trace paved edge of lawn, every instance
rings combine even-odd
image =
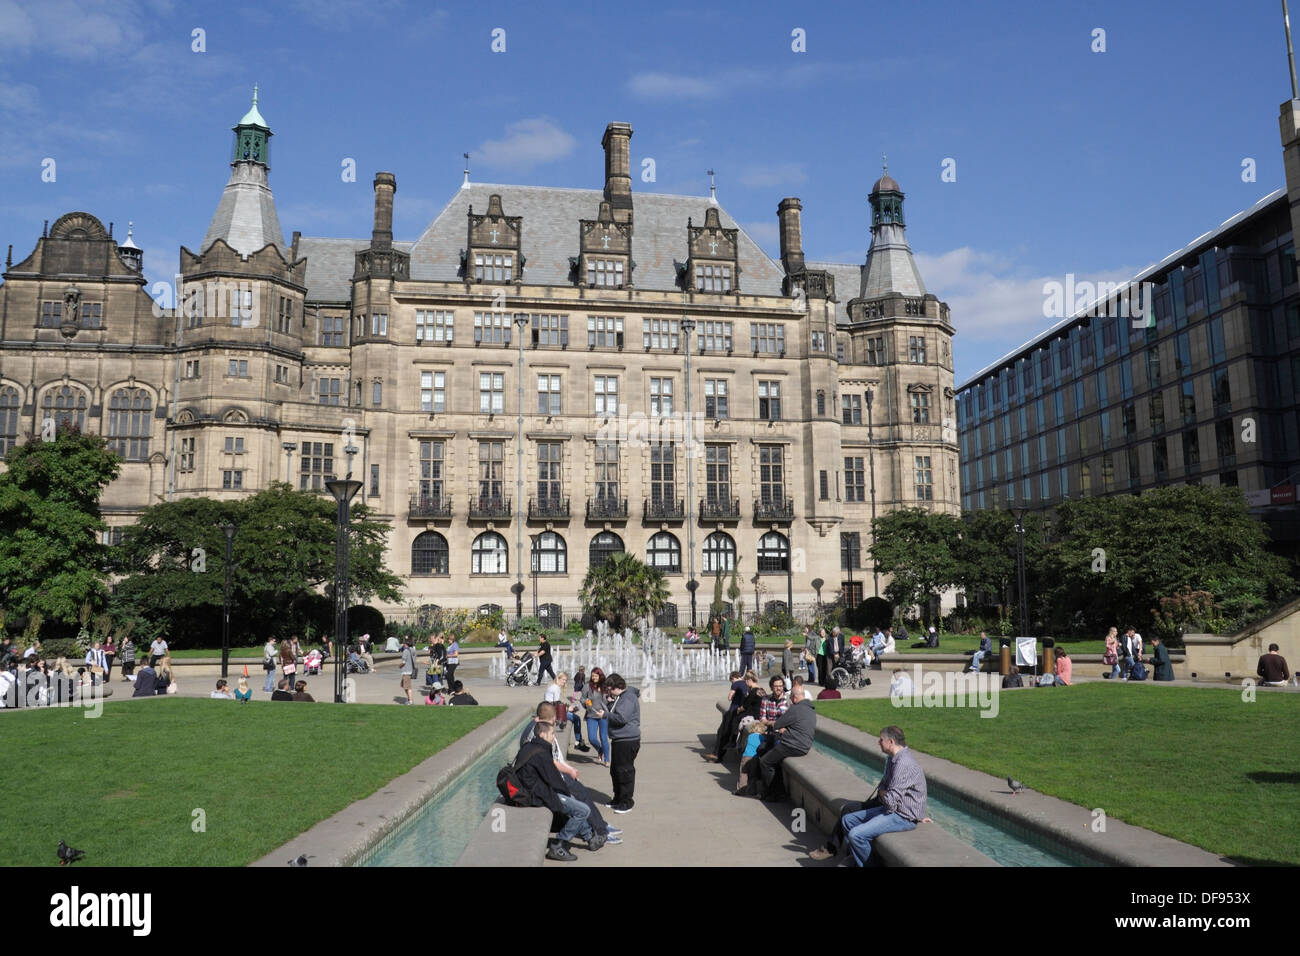
[[[310,866],[351,866],[369,850],[397,828],[427,801],[450,784],[474,762],[508,733],[515,731],[533,711],[533,704],[519,704],[510,707],[419,764],[410,771],[391,780],[372,795],[355,802],[249,865],[261,867],[283,867],[301,855],[308,856]]]
[[[1062,844],[1067,848],[1108,866],[1133,867],[1229,867],[1239,865],[1220,855],[1108,816],[1104,832],[1093,832],[1094,816],[1090,809],[1029,789],[1013,797],[1005,780],[940,757],[913,750],[930,790],[946,791],[996,817],[1007,819],[1054,844]],[[827,715],[817,726],[817,737],[825,737],[850,754],[877,768],[883,765],[876,737]],[[847,793],[848,798],[861,798]]]

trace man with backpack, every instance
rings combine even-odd
[[[512,796],[513,802],[521,806],[545,806],[556,815],[566,818],[564,824],[548,845],[547,859],[569,862],[576,860],[568,844],[580,835],[586,841],[588,849],[596,852],[605,844],[607,838],[595,832],[588,818],[591,812],[585,803],[571,795],[565,780],[556,768],[553,758],[554,724],[549,721],[537,720],[533,726],[535,737],[521,748],[512,766],[503,772],[509,777],[513,770],[513,777],[505,785],[506,789],[520,791]]]

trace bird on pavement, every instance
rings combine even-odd
[[[1008,785],[1011,789],[1013,796],[1026,789],[1027,789],[1024,784],[1008,775],[1006,779]]]
[[[64,840],[60,840],[57,849],[57,854],[60,860],[60,866],[67,865],[80,859],[85,856],[85,852],[81,850],[69,847]]]
[[[308,857],[305,855],[301,855],[293,860],[289,861],[289,865],[292,867],[304,867],[308,866]]]

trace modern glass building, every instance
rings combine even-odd
[[[1300,382],[1300,296],[1287,191],[1279,189],[1134,278],[1119,295],[1086,307],[976,374],[958,388],[957,404],[963,508],[1049,508],[1067,497],[1129,493],[1166,485],[1200,483],[1241,486],[1256,515],[1268,522],[1277,543],[1292,551],[1298,542],[1294,483],[1300,476],[1300,441],[1296,397]]]

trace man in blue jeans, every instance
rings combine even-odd
[[[533,724],[534,738],[522,747],[514,762],[519,780],[532,799],[533,805],[545,806],[564,821],[557,834],[548,844],[547,860],[572,861],[577,858],[570,852],[569,843],[581,835],[585,840],[589,850],[599,850],[606,842],[606,836],[596,833],[589,819],[591,811],[585,802],[573,794],[553,762],[554,725],[549,721],[539,720]]]
[[[926,814],[927,789],[924,775],[905,742],[903,731],[898,726],[888,726],[879,733],[879,746],[887,756],[887,763],[875,797],[864,803],[848,803],[844,808],[839,821],[827,844],[809,854],[814,860],[827,860],[837,855],[843,843],[847,840],[855,866],[865,866],[871,854],[871,840],[885,833],[912,830],[920,822],[930,822]]]

